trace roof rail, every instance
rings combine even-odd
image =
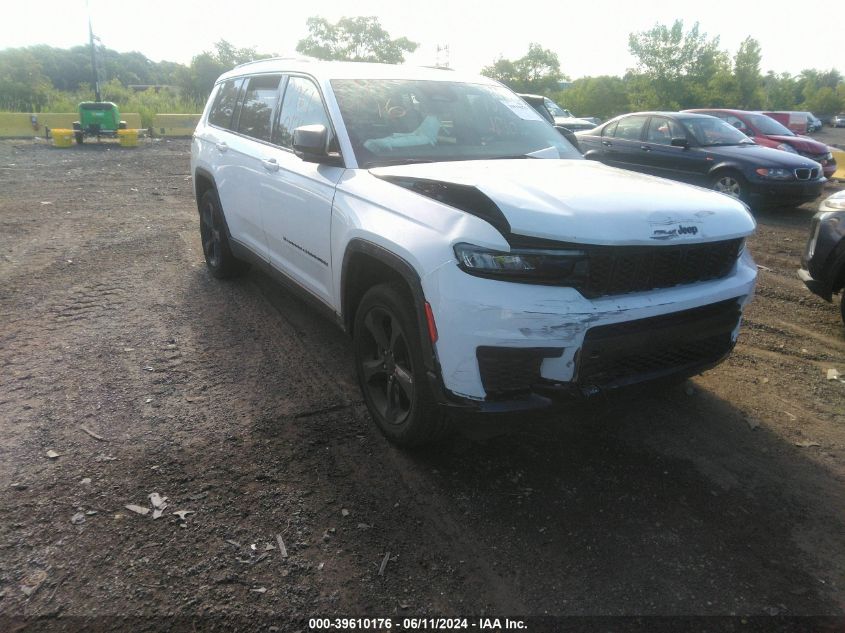
[[[271,57],[252,60],[235,66],[234,68],[241,68],[249,65],[267,61],[287,61],[310,62],[315,61],[315,59],[310,57],[301,57],[279,56]]]

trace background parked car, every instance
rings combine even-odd
[[[799,135],[808,133],[808,119],[805,112],[779,111],[764,111],[763,114],[777,121],[792,132]]]
[[[807,112],[808,120],[808,132],[813,132],[823,129],[823,121],[810,112]]]
[[[814,161],[792,154],[756,145],[736,128],[715,117],[690,113],[644,112],[620,116],[593,130],[578,133],[579,142],[586,158],[600,161],[606,164],[709,187],[749,203],[762,202],[781,204],[798,204],[815,199],[821,192],[825,182],[820,165]]]
[[[832,302],[832,294],[842,291],[845,284],[845,191],[839,191],[826,199],[821,203],[819,212],[812,219],[809,238],[801,260],[802,267],[798,270],[798,275],[811,291],[829,302]],[[840,311],[845,324],[845,295],[840,301]]]
[[[693,109],[684,111],[711,115],[719,118],[734,126],[755,141],[759,145],[798,154],[822,164],[825,178],[830,178],[836,170],[836,163],[830,150],[825,144],[805,136],[798,136],[775,120],[759,112],[727,109]]]
[[[845,127],[845,113],[841,113],[834,116],[831,121],[831,127]]]
[[[564,126],[556,124],[554,118],[546,107],[544,106],[543,101],[545,98],[538,95],[520,95],[535,111],[556,128],[561,135],[562,135],[580,152],[580,147],[574,131]]]
[[[553,101],[546,97],[540,95],[526,94],[520,94],[521,97],[539,112],[541,109],[548,113],[552,118],[555,125],[560,125],[574,132],[580,130],[593,129],[596,125],[588,120],[577,118],[569,111],[561,107]]]

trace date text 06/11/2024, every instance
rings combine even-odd
[[[309,618],[309,630],[389,630],[395,628],[399,630],[467,630],[472,629],[490,631],[519,630],[528,630],[524,620],[505,618],[416,618],[412,617],[398,618],[383,618],[373,617],[369,618]]]

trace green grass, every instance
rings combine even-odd
[[[176,92],[165,89],[157,93],[151,90],[140,92],[136,92],[124,87],[116,80],[101,86],[102,100],[116,103],[121,112],[136,112],[140,115],[142,127],[151,127],[155,114],[193,114],[202,112],[204,104],[181,96]],[[80,101],[94,101],[93,90],[81,90],[69,92],[50,89],[47,95],[46,103],[39,110],[43,112],[76,112]],[[0,111],[21,111],[10,104],[5,104],[0,96]]]

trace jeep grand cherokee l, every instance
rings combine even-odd
[[[744,245],[756,224],[742,203],[724,195],[585,161],[555,129],[514,93],[491,79],[449,71],[356,63],[298,62],[276,59],[243,65],[219,77],[193,138],[192,166],[203,250],[208,268],[214,277],[233,277],[252,263],[302,291],[352,335],[357,376],[369,411],[384,434],[399,445],[416,445],[441,435],[450,409],[489,412],[534,409],[642,381],[695,374],[720,362],[734,346],[743,309],[753,294],[757,270]]]

